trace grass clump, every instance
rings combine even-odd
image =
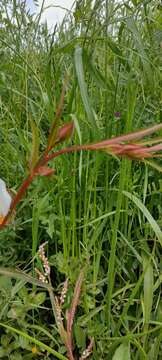
[[[46,24],[40,24],[41,13],[36,17],[27,10],[27,2],[3,0],[0,5],[0,53],[1,57],[0,72],[0,136],[1,140],[0,177],[4,179],[14,198],[11,210],[16,209],[16,214],[0,232],[0,285],[1,298],[0,305],[1,338],[0,358],[13,360],[38,358],[42,356],[46,359],[121,359],[162,359],[161,336],[162,323],[161,314],[161,246],[162,242],[161,223],[161,167],[160,162],[161,140],[161,85],[162,19],[160,1],[83,1],[75,1],[72,12],[67,13],[62,23],[50,31]],[[40,245],[48,241],[47,259],[50,267],[50,278],[46,271],[39,253]],[[160,125],[153,129],[159,131],[159,138],[150,136],[153,130],[147,130],[148,140],[142,140],[137,131],[150,128],[155,125]],[[133,133],[133,137],[121,138],[117,136]],[[113,143],[108,141],[103,145],[102,141],[114,137]],[[29,180],[24,186],[24,178]]]

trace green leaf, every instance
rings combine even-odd
[[[147,326],[150,320],[151,310],[152,310],[153,298],[153,287],[154,283],[153,274],[153,266],[149,256],[145,253],[144,252],[142,256],[143,260],[143,264],[144,278],[144,318],[144,324]],[[146,328],[145,330],[147,330]]]
[[[150,343],[150,350],[147,355],[147,360],[157,360],[159,358],[160,350],[161,343],[160,334],[157,338],[156,336],[154,343],[153,341],[151,345]]]
[[[7,277],[19,279],[24,280],[26,282],[28,282],[34,285],[48,289],[51,289],[51,286],[49,284],[41,282],[41,281],[29,275],[22,271],[20,271],[10,268],[6,268],[0,267],[0,274],[5,276]]]
[[[23,336],[19,336],[18,340],[19,346],[23,349],[28,349],[29,342],[28,339],[27,339],[24,337]]]
[[[46,207],[46,202],[49,196],[49,193],[47,193],[44,197],[40,198],[37,202],[36,201],[33,207],[32,225],[32,256],[34,257],[36,253],[38,244],[39,242],[39,231],[38,233],[39,226],[39,222],[42,209]]]
[[[100,69],[96,67],[96,66],[93,62],[91,57],[86,53],[85,52],[86,61],[89,73],[91,74],[95,82],[99,89],[104,88],[102,89],[107,89],[112,88],[114,91],[115,85],[115,79],[112,71],[110,66],[107,65],[108,80],[104,78],[106,77],[101,73]]]
[[[86,336],[85,331],[82,327],[77,324],[75,324],[74,327],[74,332],[77,345],[77,347],[82,348],[82,349],[86,348]]]
[[[120,62],[126,67],[127,71],[130,71],[130,66],[127,60],[128,59],[125,59],[123,55],[121,50],[116,43],[117,42],[114,42],[110,36],[107,36],[106,40],[108,45],[114,54],[115,54],[120,58]]]
[[[3,291],[8,292],[10,292],[12,288],[12,283],[10,278],[6,278],[6,276],[1,276],[0,279],[0,289],[3,289]]]
[[[1,347],[0,350],[0,358],[5,358],[5,355],[7,355],[6,350]]]
[[[127,26],[128,28],[131,32],[136,46],[137,50],[142,62],[144,70],[147,76],[148,81],[149,81],[151,85],[152,80],[153,82],[152,75],[152,70],[151,68],[149,59],[145,50],[145,46],[141,37],[141,35],[139,31],[133,18],[132,17],[128,17],[126,21]]]
[[[76,114],[72,114],[72,118],[74,122],[75,129],[79,139],[79,143],[82,144],[82,137],[81,130],[79,124],[79,122],[76,116],[74,115]],[[79,157],[79,182],[81,185],[82,173],[82,151],[80,151],[79,155],[78,153]]]
[[[126,196],[135,203],[135,204],[142,212],[144,216],[145,216],[149,223],[156,235],[162,247],[162,232],[159,226],[144,204],[142,203],[140,199],[139,199],[134,195],[128,192],[124,191],[123,192],[125,196]]]
[[[40,305],[44,303],[46,298],[46,293],[45,292],[41,292],[41,293],[36,294],[33,300],[33,303],[37,305]]]
[[[144,162],[147,166],[148,165],[157,170],[160,172],[162,172],[162,166],[161,166],[155,162],[150,160],[144,160]]]
[[[162,322],[162,300],[160,300],[156,311],[156,321],[161,322]]]
[[[66,357],[61,354],[60,354],[49,346],[40,341],[33,337],[29,335],[25,332],[8,325],[3,323],[0,323],[0,326],[5,328],[9,331],[17,334],[24,337],[26,339],[30,341],[30,342],[35,344],[41,348],[45,350],[50,354],[52,354],[56,357],[55,358],[62,360],[68,360],[67,357]]]
[[[20,353],[16,352],[15,353],[10,355],[10,360],[23,360],[23,359]]]
[[[4,348],[8,347],[9,344],[11,339],[9,335],[2,335],[1,338],[1,344],[3,347]]]
[[[82,56],[82,48],[80,47],[76,47],[74,56],[75,62],[76,73],[77,75],[80,91],[86,114],[87,114],[89,125],[97,128],[97,127],[94,114],[93,113],[90,103],[89,95],[88,94],[87,87],[85,79],[84,72]]]
[[[37,126],[33,120],[31,118],[30,121],[32,133],[32,151],[31,155],[30,164],[31,168],[33,169],[37,162],[39,158],[39,147],[40,143],[39,138],[39,131]]]
[[[50,101],[47,93],[46,92],[42,92],[42,96],[45,107],[48,108],[50,105]]]
[[[122,344],[117,348],[113,357],[112,360],[130,360],[130,347],[129,343],[127,344],[128,343],[124,343]]]

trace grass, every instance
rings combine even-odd
[[[70,308],[76,281],[82,268],[86,268],[80,301],[75,317],[73,329],[74,352],[75,360],[79,358],[88,344],[89,338],[94,338],[94,346],[89,358],[95,360],[108,358],[114,360],[140,359],[157,360],[162,358],[161,338],[162,334],[161,269],[161,197],[162,185],[160,172],[139,162],[111,157],[103,152],[83,152],[65,154],[50,162],[50,167],[57,170],[52,177],[37,177],[29,187],[25,196],[18,205],[14,221],[0,231],[0,289],[1,295],[0,306],[1,336],[0,358],[15,360],[38,358],[42,356],[46,359],[67,358],[67,352],[53,317],[48,290],[36,278],[34,268],[41,266],[37,253],[40,244],[48,241],[48,257],[51,268],[51,279],[55,294],[60,294],[62,283],[69,277],[69,288],[63,308],[63,314]],[[162,19],[160,1],[100,1],[75,1],[73,15],[69,14],[52,32],[25,10],[25,2],[4,0],[0,4],[1,15],[0,40],[1,47],[0,80],[0,131],[1,147],[0,164],[1,176],[14,194],[28,173],[33,149],[33,133],[31,122],[36,124],[41,150],[45,149],[48,133],[58,106],[64,80],[68,76],[68,81],[60,126],[74,120],[75,130],[73,137],[67,141],[67,145],[86,144],[151,126],[161,122],[162,107],[161,86],[162,82],[161,69]],[[16,268],[23,271],[17,273]]]

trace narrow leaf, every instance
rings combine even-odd
[[[78,80],[80,91],[86,114],[87,114],[88,120],[90,125],[97,128],[97,127],[94,115],[90,104],[90,100],[88,95],[87,86],[85,80],[83,64],[82,55],[82,48],[78,47],[75,50],[75,56],[74,54],[76,72]]]
[[[141,200],[134,195],[128,192],[124,191],[123,190],[124,195],[128,197],[129,199],[133,201],[135,205],[139,208],[148,221],[151,227],[155,233],[162,247],[162,232],[159,226],[144,204],[141,201]]]
[[[118,45],[116,43],[111,37],[107,35],[106,40],[108,45],[114,54],[116,54],[119,58],[121,63],[126,67],[127,71],[130,71],[130,66],[128,60],[124,57],[122,52]]]
[[[148,326],[150,319],[153,301],[153,287],[154,283],[153,274],[153,266],[148,255],[147,254],[143,252],[142,259],[143,257],[143,262],[144,280],[144,320],[145,330],[147,330],[146,326],[147,327]]]
[[[49,284],[41,282],[41,281],[27,274],[22,271],[20,271],[10,268],[6,268],[0,267],[0,274],[5,276],[8,277],[13,278],[20,279],[24,281],[40,287],[46,288],[47,290],[51,288],[51,286]]]
[[[148,165],[157,170],[160,172],[162,172],[162,166],[161,166],[155,162],[150,160],[144,160],[145,164]]]
[[[31,155],[30,164],[31,168],[35,168],[34,167],[36,164],[39,158],[39,147],[40,143],[39,138],[39,131],[37,126],[33,120],[31,118],[30,120],[31,127],[32,133],[32,151]]]
[[[152,70],[149,61],[149,59],[145,50],[145,46],[142,39],[135,22],[133,18],[132,17],[128,17],[126,21],[127,26],[128,28],[131,32],[134,39],[135,44],[139,55],[141,59],[141,61],[143,65],[144,70],[147,76],[148,81],[151,83],[152,77]]]

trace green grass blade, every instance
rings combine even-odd
[[[13,278],[20,279],[24,281],[37,286],[42,287],[48,290],[49,289],[51,289],[50,285],[49,285],[46,283],[44,283],[37,279],[25,273],[14,269],[8,268],[6,268],[0,267],[0,274],[5,276]]]
[[[17,334],[27,339],[32,343],[33,343],[41,348],[42,348],[48,352],[50,354],[54,355],[57,359],[64,360],[69,360],[66,357],[60,354],[56,351],[54,350],[49,346],[40,341],[24,332],[24,331],[19,330],[11,326],[7,325],[3,323],[0,323],[0,326],[5,328],[9,331]]]
[[[137,49],[143,65],[147,78],[151,85],[152,75],[152,70],[150,64],[149,59],[145,50],[145,47],[139,31],[133,18],[132,17],[128,17],[126,21],[127,26],[131,32]]]
[[[162,247],[162,232],[159,226],[144,204],[141,201],[141,200],[134,195],[128,192],[124,191],[123,190],[123,194],[129,198],[131,200],[132,200],[137,207],[138,208],[139,208],[148,221],[151,227],[155,233]]]
[[[90,106],[90,101],[89,97],[86,83],[85,78],[83,65],[82,54],[82,48],[80,47],[76,47],[74,56],[75,62],[76,73],[77,75],[80,91],[86,114],[87,114],[88,119],[90,127],[94,127],[97,128],[97,127],[94,115],[92,109],[91,104]]]
[[[150,320],[151,313],[153,301],[153,288],[154,284],[153,269],[153,265],[148,256],[144,252],[143,255],[143,262],[144,280],[144,331],[147,331],[149,322]]]
[[[108,287],[106,303],[107,303],[106,311],[107,315],[108,328],[110,329],[111,309],[112,296],[113,292],[115,275],[115,261],[116,253],[117,239],[117,235],[120,217],[121,208],[122,204],[122,195],[124,187],[126,174],[126,161],[124,158],[121,164],[120,178],[119,181],[119,187],[117,200],[117,204],[115,218],[113,226],[112,238],[111,245],[110,255],[109,259],[108,274]]]

